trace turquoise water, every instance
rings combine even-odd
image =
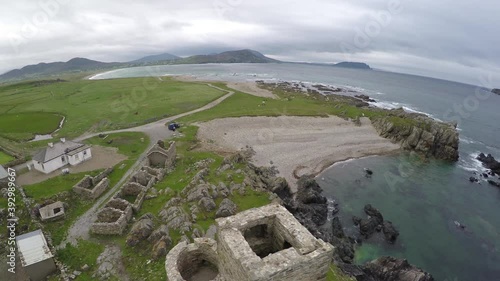
[[[424,162],[408,155],[371,157],[338,164],[326,171],[317,178],[326,195],[337,200],[341,207],[340,217],[348,231],[355,232],[350,222],[352,215],[362,215],[363,206],[369,203],[381,210],[385,218],[392,221],[401,233],[396,245],[389,245],[377,238],[364,242],[357,252],[356,260],[361,263],[383,255],[392,255],[402,257],[430,272],[440,281],[483,281],[500,280],[500,189],[490,186],[484,182],[480,185],[467,182],[472,172],[483,170],[479,162],[473,159],[480,152],[491,153],[500,159],[500,129],[499,120],[500,96],[490,95],[480,87],[436,79],[378,71],[370,71],[297,64],[211,64],[207,65],[187,65],[144,67],[118,70],[100,75],[95,79],[168,75],[193,75],[204,79],[225,80],[275,80],[298,81],[349,87],[369,95],[377,100],[380,107],[404,107],[408,110],[424,112],[440,120],[457,121],[460,132],[460,160],[456,163],[445,163],[437,161]],[[363,167],[368,167],[376,173],[371,178],[364,178]],[[458,230],[454,224],[455,220],[467,225],[466,231]]]

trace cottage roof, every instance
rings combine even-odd
[[[47,147],[37,153],[33,156],[33,160],[43,163],[48,162],[48,161],[56,158],[66,154],[70,154],[76,150],[84,150],[90,146],[80,143],[71,141],[66,141],[64,142],[59,142],[54,144],[53,147]]]
[[[24,267],[46,260],[53,257],[52,253],[51,253],[45,238],[41,230],[40,229],[35,231],[21,235],[17,236],[16,239],[18,250],[20,254],[20,258],[23,266]]]
[[[3,179],[8,177],[8,172],[3,168],[4,167],[0,165],[0,179]]]

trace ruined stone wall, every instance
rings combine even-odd
[[[113,168],[107,168],[101,173],[95,177],[93,179],[93,184],[97,184],[98,183],[103,179],[107,177],[113,172]]]
[[[159,168],[154,168],[147,166],[145,166],[141,169],[143,170],[151,175],[152,175],[155,177],[157,182],[161,181],[165,176],[166,172],[165,169]]]
[[[216,267],[218,267],[217,244],[215,240],[208,238],[196,238],[193,243],[189,244],[185,242],[181,242],[168,252],[165,263],[168,281],[185,281],[184,276],[192,275],[199,267],[204,260],[209,262]],[[216,280],[222,281],[226,280],[219,276]]]
[[[103,208],[98,214],[98,220],[91,225],[90,231],[95,234],[108,235],[122,235],[127,225],[128,221],[131,216],[132,211],[130,205],[127,210],[123,211],[121,210],[108,207]]]
[[[176,146],[175,142],[171,142],[168,149],[164,149],[157,145],[156,145],[148,152],[147,157],[149,162],[149,166],[153,167],[157,167],[169,169],[175,164],[176,152]]]
[[[113,170],[113,168],[108,168],[98,175],[99,176],[93,177],[87,175],[79,182],[73,187],[74,192],[83,196],[88,199],[92,199],[93,200],[99,197],[109,186],[110,181],[107,177]]]
[[[210,239],[196,240],[192,245],[182,241],[167,254],[165,265],[168,281],[181,281],[188,280],[193,273],[198,269],[201,261],[205,260],[216,266],[219,274],[215,280],[261,281],[290,281],[294,280],[307,281],[315,281],[326,280],[326,276],[333,257],[334,248],[329,244],[315,238],[282,206],[273,204],[256,209],[251,209],[230,217],[216,219],[217,229],[217,242]],[[272,248],[264,251],[261,259],[251,246]]]
[[[119,192],[115,194],[111,200],[99,211],[96,221],[92,224],[91,229],[92,233],[107,235],[118,235],[122,234],[128,223],[132,218],[133,212],[137,213],[139,212],[148,191],[155,183],[163,178],[165,174],[165,169],[158,169],[146,166],[143,166],[141,170],[134,174],[128,182],[122,186]],[[134,202],[131,203],[124,198],[126,198]],[[102,188],[98,184],[99,190]],[[108,180],[106,178],[101,181]]]

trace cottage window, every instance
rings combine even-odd
[[[85,150],[83,153],[84,157],[85,156],[87,155],[87,151]]]
[[[64,163],[66,160],[64,156],[62,156],[61,159],[62,162]]]

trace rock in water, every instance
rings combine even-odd
[[[434,281],[434,279],[431,275],[416,267],[409,264],[407,260],[390,257],[382,257],[378,259],[366,264],[364,267],[364,272],[372,276],[375,280],[392,281]]]
[[[335,237],[340,238],[344,238],[345,236],[345,232],[344,234],[343,228],[340,221],[338,217],[334,217],[332,221],[332,233]]]
[[[382,228],[386,241],[392,244],[394,243],[399,235],[399,233],[392,224],[392,222],[388,221],[384,221],[383,224],[383,228]]]
[[[368,204],[364,206],[364,209],[365,213],[371,217],[376,217],[380,222],[380,223],[384,220],[382,215],[379,210],[378,210],[371,205],[372,204]]]
[[[500,188],[500,183],[498,182],[496,182],[492,180],[488,180],[488,182],[489,184]]]
[[[497,174],[500,175],[500,162],[496,161],[494,157],[490,154],[487,155],[487,157],[484,153],[480,153],[477,157],[476,159],[483,163],[483,167],[484,166],[487,168],[493,170],[491,171]]]

